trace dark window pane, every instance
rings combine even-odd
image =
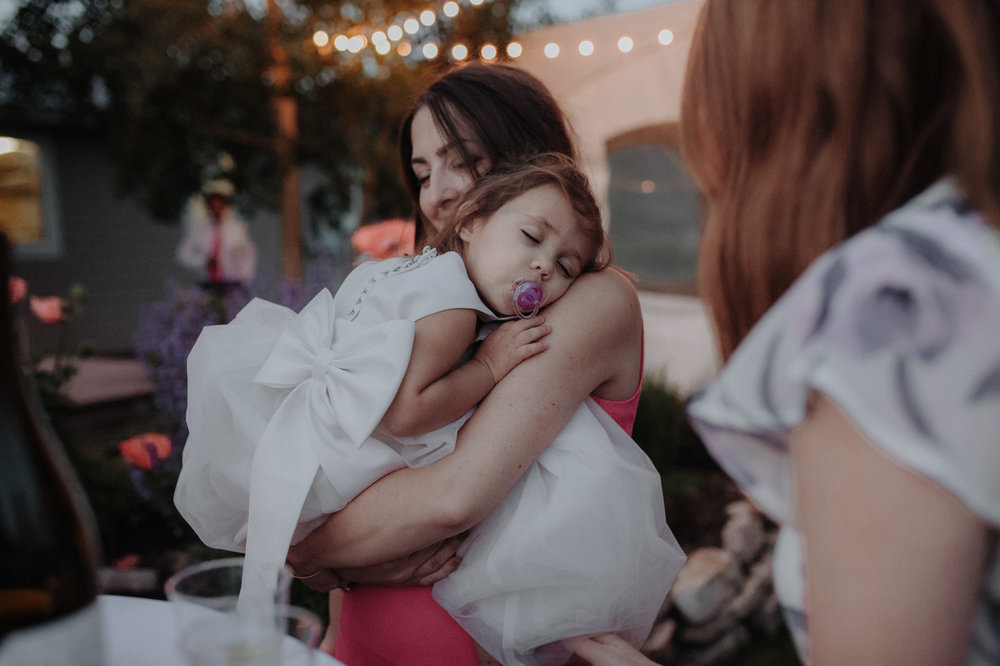
[[[698,194],[677,150],[662,145],[640,144],[614,150],[608,156],[611,178],[609,191],[610,219],[609,231],[614,244],[616,263],[638,275],[642,287],[689,292],[693,290],[700,228]]]

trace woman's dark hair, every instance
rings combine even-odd
[[[573,210],[577,225],[589,240],[590,252],[585,258],[582,272],[598,271],[610,265],[613,258],[612,246],[603,227],[600,207],[586,177],[568,156],[558,153],[543,153],[520,162],[497,165],[465,194],[455,213],[453,221],[436,235],[431,244],[441,252],[454,251],[462,253],[464,245],[458,234],[462,228],[486,220],[508,202],[533,189],[548,185],[555,186],[565,195]]]
[[[509,65],[474,62],[448,71],[431,82],[417,98],[401,126],[399,146],[404,179],[414,202],[418,202],[420,186],[411,166],[413,148],[411,133],[412,122],[417,111],[425,107],[430,110],[436,124],[448,142],[457,146],[467,164],[473,163],[463,146],[457,127],[459,122],[472,131],[493,165],[518,161],[543,153],[558,153],[575,159],[576,155],[568,124],[560,108],[544,84],[528,72]],[[417,204],[415,214],[417,240],[426,239],[426,221]]]

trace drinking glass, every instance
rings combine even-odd
[[[311,666],[322,634],[322,625],[319,617],[307,609],[286,605],[279,605],[269,609],[259,608],[248,610],[220,612],[214,611],[212,616],[205,616],[180,634],[181,651],[190,666]]]
[[[183,569],[170,578],[165,585],[166,597],[172,605],[179,645],[189,662],[197,666],[214,666],[218,664],[308,664],[319,639],[321,624],[319,619],[310,611],[288,605],[291,576],[287,566],[275,571],[276,585],[273,597],[256,606],[237,609],[244,565],[244,557],[232,557],[203,562]]]

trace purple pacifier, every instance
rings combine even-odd
[[[524,319],[532,317],[537,314],[543,299],[543,291],[541,286],[536,282],[528,280],[519,280],[514,283],[513,292],[514,311],[518,317]]]

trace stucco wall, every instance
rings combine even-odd
[[[514,63],[536,75],[548,86],[567,115],[577,135],[580,157],[607,214],[610,176],[606,148],[609,139],[641,129],[677,123],[684,73],[693,30],[703,0],[678,0],[652,8],[552,26],[519,35],[525,53]],[[702,387],[714,375],[717,363],[711,329],[700,300],[689,296],[642,292],[640,296],[646,330],[646,375],[670,383],[684,396]],[[623,35],[631,36],[635,45],[629,53],[621,53],[616,44]],[[552,41],[560,46],[560,55],[552,60],[544,54],[544,46]],[[584,38],[594,43],[593,55],[580,55],[578,45]],[[656,37],[663,28],[672,31],[673,40],[667,45],[660,44]],[[629,221],[608,219],[608,225],[625,224]]]

